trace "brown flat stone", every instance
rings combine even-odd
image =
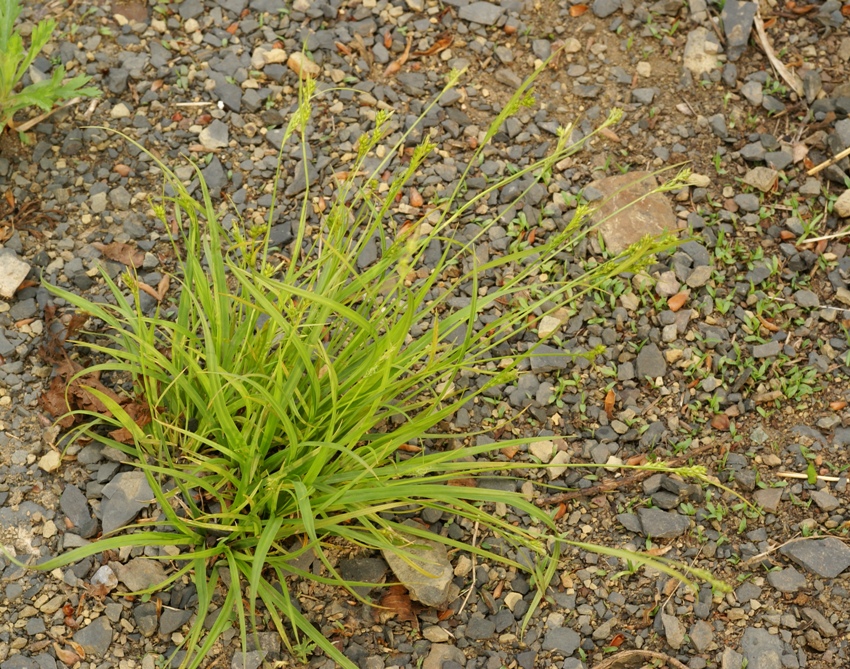
[[[667,198],[662,194],[655,193],[647,195],[659,185],[653,173],[640,171],[608,177],[593,182],[588,186],[601,192],[602,196],[598,208],[591,218],[594,223],[599,222],[597,229],[601,234],[607,248],[612,252],[618,254],[647,235],[654,237],[668,231],[675,231],[678,226],[677,218]]]

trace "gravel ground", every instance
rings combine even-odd
[[[505,124],[472,176],[472,190],[537,158],[553,144],[557,126],[577,119],[584,135],[600,124],[612,106],[623,107],[626,117],[507,211],[487,242],[489,253],[528,243],[563,224],[579,196],[600,200],[628,175],[691,161],[695,177],[688,189],[644,203],[601,232],[605,245],[613,250],[649,227],[688,226],[693,238],[637,276],[617,277],[608,288],[539,325],[557,333],[552,348],[580,353],[605,346],[597,358],[537,357],[515,382],[457,414],[454,427],[490,426],[496,439],[512,430],[539,440],[511,456],[521,480],[492,480],[556,510],[570,538],[644,548],[709,570],[735,587],[731,594],[713,597],[710,587],[691,593],[664,578],[584,551],[569,551],[524,637],[518,627],[533,595],[524,576],[453,554],[457,598],[446,613],[423,608],[410,620],[384,619],[347,597],[303,586],[301,607],[360,667],[593,668],[616,651],[639,649],[667,654],[691,669],[788,669],[850,666],[850,615],[847,479],[850,437],[850,259],[843,230],[850,215],[848,158],[810,175],[806,173],[850,146],[850,33],[838,0],[811,6],[764,4],[760,12],[777,58],[795,72],[793,85],[778,76],[750,31],[756,4],[726,0],[725,9],[705,2],[594,0],[590,6],[545,0],[182,0],[47,3],[31,0],[23,11],[27,26],[47,14],[58,19],[58,34],[33,67],[44,75],[56,64],[92,75],[105,97],[52,116],[34,128],[29,146],[5,135],[0,160],[2,271],[17,257],[32,269],[13,297],[0,302],[0,528],[4,545],[42,560],[152,512],[143,476],[98,444],[65,444],[38,402],[54,370],[40,355],[53,305],[61,319],[71,315],[39,285],[39,277],[96,297],[105,293],[99,267],[115,276],[134,261],[143,281],[153,287],[175,266],[166,234],[149,213],[146,199],[162,190],[150,158],[96,125],[121,130],[193,180],[185,155],[201,167],[212,192],[247,220],[262,219],[268,208],[280,137],[298,94],[291,56],[305,45],[321,86],[346,86],[320,99],[310,131],[312,226],[347,156],[381,107],[394,110],[396,134],[412,125],[451,68],[469,67],[469,74],[424,118],[413,138],[428,134],[440,149],[414,183],[394,214],[404,222],[454,183],[483,132],[522,79],[560,46],[563,50],[540,77],[535,104]],[[49,669],[59,665],[153,669],[193,625],[195,590],[186,582],[144,604],[121,594],[161,581],[164,567],[139,558],[153,549],[110,554],[46,574],[4,566],[0,611],[0,669]],[[634,477],[614,468],[523,470],[522,462],[633,464],[654,456],[700,464],[737,495],[663,475]],[[284,152],[285,202],[277,208],[273,239],[285,252],[305,183],[297,146]],[[242,656],[230,634],[216,648],[209,666],[292,662],[273,633],[261,634],[261,649]],[[381,581],[388,570],[382,560],[367,556],[340,563],[352,579]],[[473,528],[424,513],[433,530],[474,541]],[[520,192],[513,187],[491,197],[476,216],[493,215]],[[572,272],[604,251],[594,239],[569,263]],[[316,668],[332,664],[304,648],[305,659]],[[749,514],[741,499],[759,504],[764,513]],[[410,44],[410,58],[398,69],[393,65]],[[501,419],[526,411],[510,429]]]

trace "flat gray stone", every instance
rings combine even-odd
[[[635,363],[636,371],[638,377],[641,381],[647,377],[654,379],[665,376],[667,370],[666,363],[658,347],[655,343],[649,343],[642,348],[638,355]]]
[[[741,645],[744,657],[747,661],[747,669],[782,669],[781,657],[783,653],[783,644],[779,637],[773,635],[763,628],[756,628],[748,627],[742,636]]]
[[[850,566],[850,548],[838,539],[831,537],[821,539],[809,539],[788,544],[779,549],[781,553],[806,570],[824,578],[835,578]]]
[[[729,61],[737,61],[746,49],[758,6],[756,2],[733,0],[726,0],[721,14],[722,22],[726,35],[726,48]]]
[[[772,341],[765,344],[753,345],[753,357],[758,359],[776,356],[781,352],[782,347],[779,341]]]
[[[495,633],[495,622],[479,615],[474,615],[468,622],[465,634],[468,638],[476,640],[483,640],[491,638]]]
[[[60,498],[60,507],[65,516],[73,525],[73,530],[83,538],[91,538],[97,531],[97,521],[92,517],[87,500],[84,494],[74,485],[68,484],[65,488]]]
[[[703,620],[698,620],[691,628],[689,635],[691,642],[698,653],[705,653],[709,648],[713,642],[713,635],[714,631],[712,626],[707,622]]]
[[[203,147],[208,149],[227,148],[229,141],[229,130],[227,125],[218,119],[215,119],[199,133],[199,141]]]
[[[404,548],[406,559],[415,563],[416,567],[412,566],[399,555],[389,550],[383,550],[383,556],[398,580],[408,589],[411,599],[441,610],[447,605],[453,578],[453,569],[448,559],[446,546],[442,543],[410,535],[409,539],[413,545]]]
[[[661,612],[661,616],[662,624],[664,628],[665,635],[668,645],[675,650],[679,650],[683,644],[686,631],[684,626],[681,622],[678,617]]]
[[[555,651],[565,656],[570,656],[577,650],[581,642],[581,639],[578,633],[571,629],[562,627],[557,627],[547,631],[543,641],[542,650]]]
[[[75,633],[73,637],[75,642],[79,643],[87,655],[92,655],[96,657],[103,657],[107,652],[112,642],[113,632],[111,625],[105,616],[100,616],[93,621],[86,627]]]
[[[765,511],[773,513],[777,510],[781,501],[782,493],[782,489],[778,488],[767,488],[754,491],[754,498],[756,503],[763,507]]]
[[[443,669],[444,662],[453,662],[462,667],[466,662],[466,658],[463,652],[453,645],[447,644],[434,643],[422,664],[422,669]]]
[[[104,535],[112,532],[132,522],[141,510],[153,502],[154,495],[147,481],[144,473],[140,471],[121,472],[103,488],[102,515],[102,523]]]
[[[809,493],[810,497],[821,510],[829,512],[835,510],[841,506],[841,501],[826,490],[816,490]]]
[[[690,526],[690,522],[688,518],[681,515],[674,511],[666,512],[656,508],[639,508],[638,513],[641,523],[643,534],[654,539],[665,539],[678,537],[684,533]]]
[[[461,7],[459,10],[458,15],[460,19],[477,23],[483,25],[491,26],[495,24],[504,12],[503,8],[488,2],[480,1]]]
[[[622,5],[622,0],[594,0],[591,8],[595,16],[599,18],[606,18],[620,9]]]
[[[549,345],[541,344],[536,347],[530,358],[530,363],[532,372],[537,373],[542,373],[565,369],[568,363],[571,358],[563,352]]]
[[[135,592],[154,587],[165,581],[167,577],[165,569],[160,561],[148,558],[139,557],[131,559],[126,565],[116,562],[110,563],[118,578],[130,591]]]
[[[649,172],[637,171],[626,174],[607,177],[595,181],[587,186],[601,194],[599,201],[594,203],[597,207],[592,216],[592,222],[598,222],[597,228],[603,239],[607,248],[613,253],[618,254],[624,251],[630,246],[641,241],[645,236],[656,237],[666,232],[677,230],[678,220],[666,196],[656,193],[648,194],[659,186],[655,176]]]
[[[778,571],[768,573],[767,578],[769,584],[777,590],[784,593],[792,593],[807,587],[807,583],[805,577],[798,570],[793,567],[788,567]]]

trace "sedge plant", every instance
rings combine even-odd
[[[52,292],[101,322],[100,334],[80,342],[102,361],[85,370],[130,375],[138,399],[149,407],[149,422],[143,425],[114,400],[92,388],[109,415],[92,414],[80,430],[120,450],[145,473],[156,498],[159,515],[146,526],[139,524],[39,565],[47,570],[102,551],[129,546],[172,547],[161,557],[180,565],[161,588],[188,574],[198,589],[198,618],[185,642],[184,667],[198,667],[225,629],[237,624],[244,648],[258,616],[278,630],[290,650],[314,645],[343,667],[355,666],[301,613],[292,584],[300,578],[340,587],[361,598],[335,567],[338,548],[390,552],[415,565],[411,549],[425,539],[530,573],[541,598],[557,567],[561,547],[570,544],[643,563],[687,579],[687,568],[645,555],[569,541],[547,512],[513,492],[451,483],[505,473],[506,463],[491,456],[501,447],[529,440],[473,445],[444,426],[461,407],[496,386],[509,382],[537,348],[522,337],[544,315],[571,303],[620,272],[638,270],[654,252],[675,242],[648,239],[578,278],[569,277],[563,256],[589,232],[587,207],[535,245],[481,258],[475,251],[500,216],[493,210],[470,239],[460,231],[480,205],[511,180],[532,182],[583,145],[570,142],[573,128],[562,129],[552,153],[472,196],[462,188],[466,173],[442,204],[413,225],[398,225],[392,215],[397,195],[425,163],[434,146],[425,138],[404,164],[395,165],[407,138],[389,113],[378,110],[372,131],[364,135],[318,226],[307,234],[310,202],[307,188],[289,255],[269,253],[269,223],[259,227],[235,223],[227,230],[199,172],[199,194],[194,197],[167,166],[151,155],[171,190],[152,206],[166,230],[177,229],[173,242],[180,266],[173,278],[181,288],[175,305],[149,314],[142,307],[137,278],[129,273],[117,281],[103,273],[109,300],[96,302],[54,286]],[[533,562],[435,534],[405,520],[426,507],[469,521],[533,558]],[[314,85],[308,79],[282,144],[295,137],[306,147]],[[507,117],[532,101],[528,81],[493,122],[470,166]],[[534,521],[530,527],[516,526],[490,512],[497,502],[519,509]],[[391,134],[397,140],[376,168],[367,160]],[[381,252],[365,270],[356,261],[374,239]],[[324,566],[318,575],[298,565],[308,551]],[[436,240],[442,253],[426,270],[422,257]],[[128,446],[104,434],[123,427],[132,437]],[[221,610],[207,632],[203,620],[217,602]],[[562,267],[541,280],[539,266]],[[380,176],[388,170],[396,176],[382,183]],[[452,73],[449,87],[462,75]],[[602,127],[617,121],[616,112]]]

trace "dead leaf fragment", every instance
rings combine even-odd
[[[450,47],[454,40],[453,36],[449,33],[443,33],[438,36],[434,44],[429,49],[414,52],[414,56],[429,56],[434,55]]]
[[[69,667],[72,667],[83,659],[77,655],[77,654],[61,647],[58,643],[54,642],[53,645],[57,659]]]
[[[109,244],[104,244],[99,242],[95,242],[91,245],[102,253],[105,257],[130,267],[138,268],[142,266],[145,257],[144,252],[128,244],[121,242],[113,242]]]
[[[682,291],[668,298],[668,306],[671,311],[675,312],[679,311],[682,307],[686,303],[689,296],[689,291]]]
[[[834,401],[829,404],[830,408],[835,411],[839,411],[843,409],[847,406],[847,402],[842,400]]]
[[[728,431],[730,427],[730,421],[728,416],[724,414],[716,414],[710,422],[711,427],[717,430],[724,431]]]
[[[379,608],[373,609],[373,616],[377,622],[384,624],[389,620],[394,618],[401,622],[410,622],[418,631],[419,625],[418,618],[413,609],[413,603],[406,588],[402,585],[398,584],[389,587],[388,591],[381,599],[379,603]]]
[[[610,421],[613,417],[614,413],[614,409],[616,397],[613,389],[610,389],[607,393],[604,402],[604,409],[607,416]]]
[[[409,201],[410,205],[417,208],[423,206],[424,200],[422,196],[416,188],[411,188],[409,195]]]
[[[585,4],[577,4],[571,6],[569,12],[571,17],[575,18],[581,16],[589,10],[589,6]]]
[[[406,63],[410,55],[410,51],[412,44],[412,33],[409,33],[407,37],[406,47],[400,57],[388,65],[384,72],[384,76],[385,78],[393,76],[399,72],[404,64]]]

